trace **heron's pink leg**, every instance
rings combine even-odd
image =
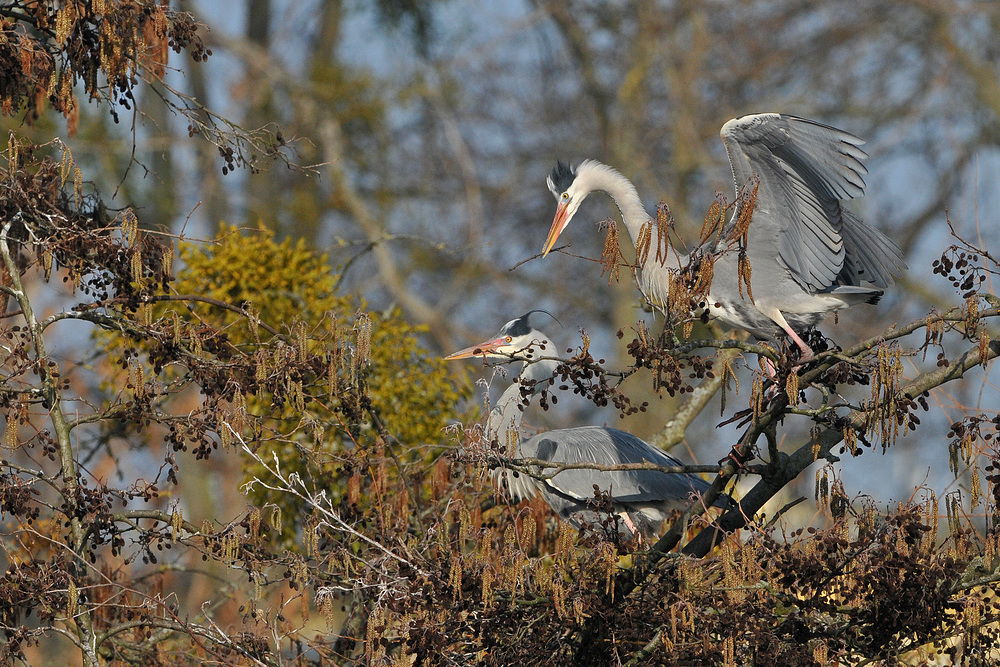
[[[634,523],[626,512],[621,512],[620,515],[623,519],[623,523],[632,531],[633,535],[640,536],[641,539],[640,532]]]
[[[786,333],[798,346],[802,353],[799,361],[805,361],[812,358],[814,354],[811,348],[789,325],[779,310],[775,308],[767,311],[761,310],[783,329]]]
[[[786,324],[782,327],[795,343],[799,346],[802,353],[800,357],[800,361],[805,361],[812,358],[814,354],[810,346],[803,341],[801,337],[797,335],[795,331]]]

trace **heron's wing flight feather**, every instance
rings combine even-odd
[[[631,434],[618,430],[599,427],[582,427],[547,432],[521,442],[520,451],[522,456],[563,463],[579,463],[588,462],[604,465],[631,463],[653,462],[663,465],[684,465]],[[572,469],[561,472],[545,483],[548,487],[562,495],[585,502],[595,498],[594,484],[602,491],[607,491],[617,503],[644,503],[677,500],[683,502],[692,492],[703,493],[710,483],[694,475],[664,473],[652,470],[614,471],[610,472],[587,469]]]
[[[870,284],[879,289],[885,289],[893,284],[893,277],[900,275],[907,267],[899,247],[893,241],[876,229],[865,223],[848,211],[844,209],[842,233],[846,255],[845,263],[841,273],[840,283],[847,285],[861,285]]]
[[[729,155],[738,194],[755,176],[759,181],[755,210],[763,215],[753,217],[749,233],[750,252],[756,243],[772,249],[776,243],[779,257],[799,285],[811,291],[821,291],[835,284],[844,266],[843,212],[839,200],[862,196],[865,188],[863,177],[867,172],[862,160],[868,156],[860,147],[862,140],[838,129],[808,120],[779,114],[758,114],[728,121],[722,128],[721,135]]]

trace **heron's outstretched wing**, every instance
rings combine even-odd
[[[759,181],[754,218],[750,226],[749,246],[752,253],[755,243],[778,250],[778,255],[798,284],[810,292],[820,292],[836,284],[845,263],[844,223],[840,200],[863,196],[865,187],[863,176],[868,172],[862,161],[868,156],[860,147],[864,142],[855,136],[832,127],[798,117],[770,113],[746,116],[726,122],[721,132],[730,160],[738,194],[755,176]]]
[[[588,462],[603,465],[650,462],[665,465],[679,465],[683,464],[625,431],[594,426],[557,430],[538,435],[519,444],[521,456],[562,463],[579,463]],[[595,499],[594,484],[602,491],[609,492],[613,500],[620,503],[654,503],[674,501],[682,503],[694,492],[701,494],[709,487],[709,483],[695,475],[665,473],[653,470],[603,471],[588,469],[574,469],[561,472],[545,483],[548,488],[568,498],[583,502]]]

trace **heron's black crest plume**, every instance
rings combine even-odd
[[[576,173],[574,169],[568,164],[564,163],[560,160],[557,160],[557,164],[553,169],[548,179],[549,186],[553,193],[557,196],[568,189],[575,179]]]
[[[559,321],[554,315],[543,309],[534,309],[517,318],[507,323],[501,330],[501,334],[515,336],[520,336],[529,334],[532,329],[529,322],[530,316],[535,313],[544,313],[561,325]]]

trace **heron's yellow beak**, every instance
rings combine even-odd
[[[561,233],[568,223],[570,218],[568,214],[569,206],[568,202],[559,204],[545,243],[542,256],[545,257],[550,251]]]
[[[493,339],[466,348],[452,354],[444,358],[444,360],[452,360],[470,358],[478,356],[482,356],[484,359],[491,354],[496,354],[496,350],[506,342],[502,339]]]

